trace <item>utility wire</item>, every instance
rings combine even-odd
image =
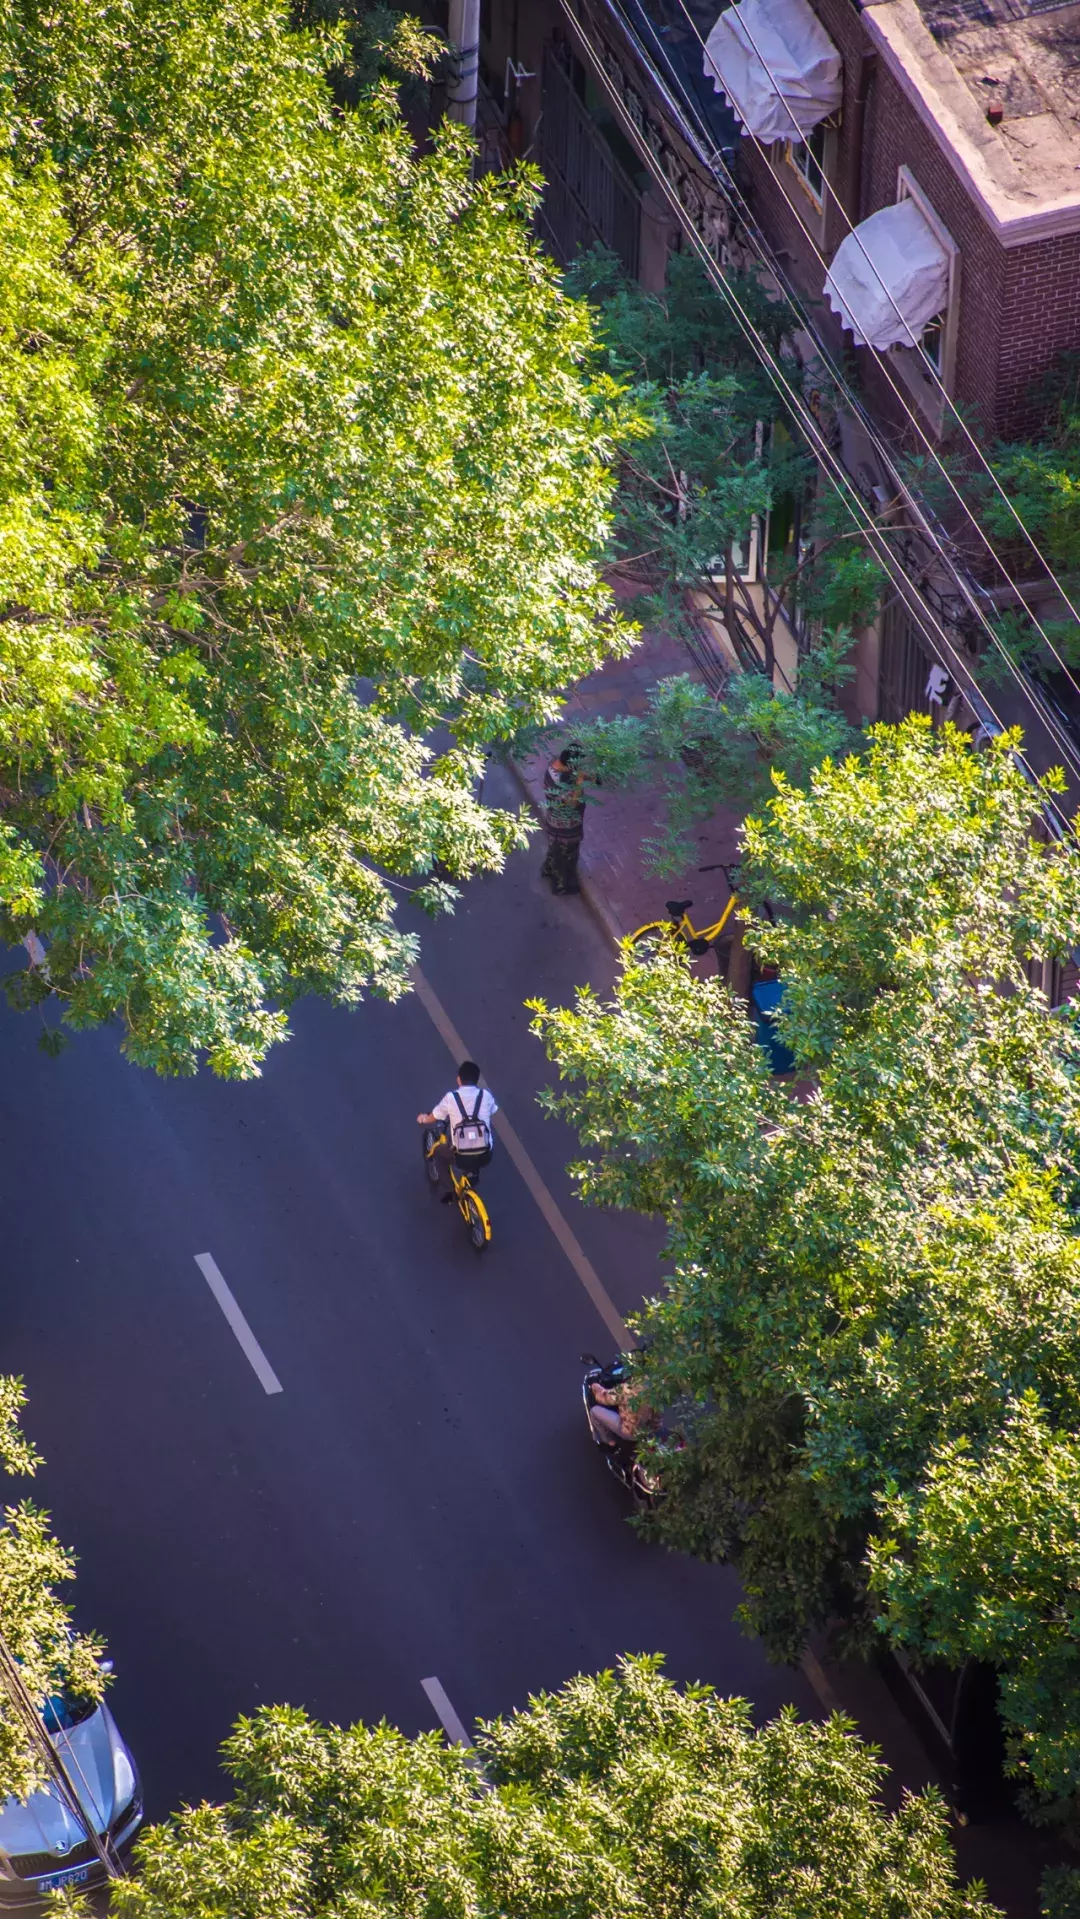
[[[920,597],[914,584],[899,565],[881,529],[854,489],[814,416],[745,311],[689,217],[610,78],[602,60],[567,0],[558,0],[562,10],[633,146],[663,193],[715,289],[720,293],[744,336],[790,407],[857,528],[862,532],[932,650],[947,661],[957,683],[973,694],[976,711],[980,702],[1001,732],[1008,730],[981,689],[974,689],[969,663],[965,661],[932,610]],[[1021,761],[1045,803],[1074,838],[1077,831],[1028,762]],[[1080,778],[1080,767],[1068,742],[1047,715],[1047,727],[1075,778]],[[1030,690],[1006,649],[999,649],[1024,694]]]
[[[790,307],[813,341],[823,364],[859,420],[895,490],[917,522],[919,530],[945,566],[962,598],[1004,661],[1028,702],[1036,705],[1047,730],[1075,778],[1077,770],[1076,751],[1068,735],[1063,732],[1048,702],[1019,670],[978,597],[977,590],[947,550],[939,532],[931,524],[925,508],[915,498],[893,464],[892,457],[857,396],[853,394],[797,294],[780,267],[753,217],[747,223],[761,263],[774,275]],[[651,151],[638,139],[636,126],[612,85],[598,53],[588,41],[580,20],[563,6],[584,46],[589,48],[591,63],[600,67],[604,83],[624,121],[629,121],[633,137],[649,168],[671,202],[681,225],[687,226],[685,214],[664,175],[658,171]],[[681,130],[715,174],[719,174],[722,191],[734,203],[741,219],[746,218],[746,203],[714,145],[712,158],[707,158],[665,86],[659,86]],[[651,59],[621,15],[616,14],[654,80],[658,79]],[[703,253],[710,276],[726,295],[731,290],[717,279],[716,265],[706,248]],[[691,223],[686,229],[696,249],[702,252],[702,243]],[[1008,582],[1021,597],[1016,582]],[[607,1],[614,13],[614,0]],[[938,459],[930,445],[931,456]]]
[[[974,454],[1073,618],[1080,624],[1080,614],[1007,493],[929,356],[919,348],[930,378]],[[1018,587],[944,465],[922,423],[916,417],[883,350],[871,347],[902,407],[956,499],[1007,582],[1024,604]],[[891,289],[885,281],[827,175],[821,167],[823,192],[838,210],[863,259],[904,327],[908,325]],[[804,144],[804,135],[774,73],[741,15],[739,23],[791,122],[796,142]],[[774,174],[784,198],[799,223],[818,260],[828,276],[830,266],[796,202],[792,198],[782,177]],[[677,0],[709,64],[706,72],[720,74],[707,51],[707,44],[685,0]],[[1036,616],[1028,608],[1029,616],[1078,695],[1080,688]],[[748,130],[748,136],[773,172],[763,140]]]

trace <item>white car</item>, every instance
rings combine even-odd
[[[47,1701],[42,1719],[90,1823],[113,1852],[130,1844],[142,1820],[141,1788],[135,1763],[106,1704],[57,1698]],[[32,1906],[54,1887],[99,1883],[106,1875],[94,1845],[53,1786],[35,1792],[25,1804],[12,1797],[0,1806],[0,1906]]]

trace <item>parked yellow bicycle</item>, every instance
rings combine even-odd
[[[682,942],[693,957],[701,957],[716,945],[726,927],[736,905],[736,896],[733,892],[718,920],[713,924],[699,928],[695,927],[689,917],[689,910],[693,905],[693,900],[666,901],[667,920],[657,920],[643,925],[629,936],[632,947],[646,948],[654,944],[659,950],[669,943]]]
[[[473,1186],[469,1174],[452,1158],[447,1162],[452,1192],[445,1197],[454,1199],[469,1231],[471,1242],[478,1252],[483,1251],[492,1239],[491,1221],[483,1201]],[[423,1130],[421,1138],[424,1161],[428,1178],[432,1185],[440,1184],[441,1166],[435,1150],[444,1140],[445,1128],[429,1127]]]

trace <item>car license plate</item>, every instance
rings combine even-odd
[[[89,1871],[88,1865],[83,1865],[54,1873],[36,1880],[37,1889],[42,1892],[49,1891],[64,1885],[80,1884],[86,1881]]]

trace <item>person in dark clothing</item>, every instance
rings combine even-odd
[[[579,894],[578,863],[584,828],[585,805],[584,774],[581,769],[582,747],[571,742],[549,762],[544,775],[545,810],[543,821],[547,837],[547,851],[541,872],[555,894]]]

